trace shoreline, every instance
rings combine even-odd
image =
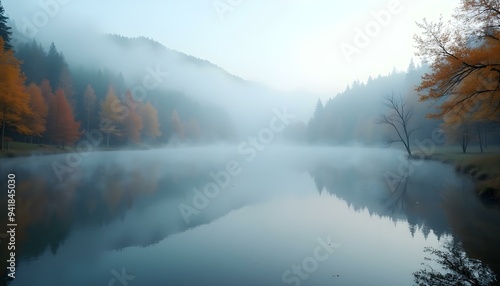
[[[11,159],[23,157],[42,156],[52,155],[65,154],[71,153],[69,150],[65,149],[61,149],[53,147],[54,148],[44,149],[41,148],[37,150],[25,150],[11,149],[7,150],[7,149],[0,150],[0,160],[5,159]]]
[[[66,146],[64,149],[57,147],[49,145],[42,145],[27,143],[19,143],[25,145],[31,147],[26,149],[17,148],[13,148],[0,150],[0,160],[20,158],[35,157],[41,156],[60,155],[77,153],[73,146]],[[101,148],[93,148],[91,152],[108,152],[124,150],[132,151],[139,150],[148,150],[153,148],[147,146],[141,146],[143,147],[127,148],[116,148],[112,147],[106,148],[107,147]]]
[[[451,152],[448,151],[436,152],[430,155],[425,155],[419,156],[420,152],[416,151],[413,155],[413,159],[420,159],[434,161],[453,166],[456,172],[465,175],[473,180],[475,193],[482,199],[500,205],[500,152],[473,153]]]

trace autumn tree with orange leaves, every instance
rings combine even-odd
[[[438,112],[429,115],[430,118],[442,118],[456,126],[466,114],[467,118],[476,122],[495,121],[500,122],[500,0],[462,0],[459,8],[453,16],[453,21],[446,24],[441,20],[437,23],[430,23],[425,20],[417,25],[423,30],[423,34],[414,36],[418,50],[418,55],[426,59],[430,64],[431,71],[423,76],[421,84],[417,88],[421,101],[433,100],[438,103]]]
[[[72,109],[62,89],[58,89],[49,102],[49,114],[47,120],[47,134],[50,140],[57,144],[61,144],[63,147],[67,144],[73,144],[81,137],[79,132],[80,122],[75,121]]]
[[[30,131],[29,135],[34,136],[41,137],[46,130],[46,118],[48,114],[48,106],[45,100],[39,87],[35,83],[31,83],[27,88],[26,86],[26,91],[30,96],[30,105],[32,112],[30,115],[25,117],[25,121]]]
[[[0,120],[2,131],[1,145],[0,148],[3,149],[4,145],[4,136],[6,127],[13,127],[18,133],[26,135],[30,133],[30,131],[27,125],[23,123],[23,118],[31,114],[31,110],[29,105],[30,101],[30,96],[25,91],[23,83],[24,84],[25,79],[21,72],[20,66],[20,62],[16,59],[12,50],[5,50],[0,48]],[[4,47],[4,41],[0,36],[0,47]]]

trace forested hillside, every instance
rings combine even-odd
[[[11,59],[2,63],[11,67],[13,76],[12,89],[19,93],[17,99],[22,106],[5,115],[14,119],[6,122],[5,135],[8,140],[25,141],[63,146],[72,144],[94,132],[101,132],[106,146],[134,145],[134,146],[175,143],[213,142],[220,140],[230,140],[234,133],[226,113],[220,108],[201,104],[187,97],[181,91],[147,88],[128,83],[121,72],[114,72],[106,67],[70,66],[63,53],[59,51],[53,42],[47,50],[38,42],[32,41],[2,52],[2,57]],[[122,45],[133,44],[134,40],[117,36],[106,36]]]
[[[430,101],[420,101],[416,88],[421,82],[423,75],[429,72],[429,67],[425,65],[417,66],[411,61],[407,71],[400,72],[394,71],[388,75],[375,78],[369,78],[366,83],[355,82],[346,88],[346,90],[324,102],[318,100],[314,114],[307,127],[307,139],[310,143],[332,145],[354,143],[369,145],[380,145],[388,142],[395,131],[392,127],[382,124],[378,124],[378,120],[388,111],[388,107],[384,104],[384,100],[391,96],[402,99],[412,111],[412,116],[408,123],[412,127],[417,129],[412,135],[412,140],[423,140],[431,138],[436,133],[442,133],[447,137],[445,141],[440,143],[456,144],[460,142],[462,130],[451,130],[441,117],[428,118],[434,113],[438,111],[438,104],[444,100]],[[472,145],[484,144],[483,147],[500,143],[500,130],[495,122],[487,121],[480,121],[471,125],[470,138]]]

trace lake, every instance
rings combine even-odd
[[[441,248],[445,241],[460,241],[469,257],[479,259],[498,272],[500,261],[500,209],[482,201],[474,194],[472,181],[454,171],[452,166],[430,161],[407,161],[400,150],[349,147],[315,148],[284,146],[269,147],[252,155],[238,153],[237,148],[230,146],[186,147],[138,151],[97,152],[79,156],[59,155],[1,160],[4,185],[8,173],[16,174],[16,278],[7,285],[116,285],[260,285],[413,285],[413,273],[423,268],[425,247]],[[2,257],[7,257],[6,240],[2,238]]]

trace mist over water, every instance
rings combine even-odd
[[[113,278],[110,270],[126,268],[139,285],[161,285],[165,283],[183,285],[233,285],[274,285],[299,278],[306,284],[339,283],[343,285],[365,284],[375,280],[388,286],[412,283],[411,273],[419,269],[425,246],[439,246],[439,242],[453,237],[467,241],[475,224],[465,228],[454,224],[455,216],[465,211],[477,215],[493,211],[484,206],[471,193],[471,182],[455,173],[452,167],[426,161],[408,163],[401,151],[359,147],[316,148],[287,145],[270,145],[254,157],[237,153],[238,146],[217,145],[213,146],[167,148],[156,150],[136,151],[98,152],[89,154],[75,170],[60,184],[50,166],[52,162],[64,159],[65,155],[47,156],[33,162],[26,158],[11,159],[2,167],[16,172],[24,180],[17,190],[25,204],[31,207],[19,209],[18,216],[37,214],[21,226],[19,233],[24,234],[19,254],[18,277],[10,285],[52,285],[58,283],[75,285],[102,284]],[[318,265],[313,275],[304,280],[292,272],[285,271],[313,254],[320,238],[336,245],[328,259]],[[390,185],[394,183],[387,173],[398,174],[402,164],[416,164],[403,187],[394,190]],[[498,221],[486,221],[491,231],[498,228]],[[213,189],[205,190],[208,184],[219,187],[217,194]],[[470,243],[471,252],[480,248],[479,244]],[[436,178],[432,183],[426,178],[432,172]],[[497,256],[484,255],[496,263]],[[221,175],[237,170],[237,175]],[[448,190],[464,188],[462,192]],[[479,235],[487,240],[487,233]]]

